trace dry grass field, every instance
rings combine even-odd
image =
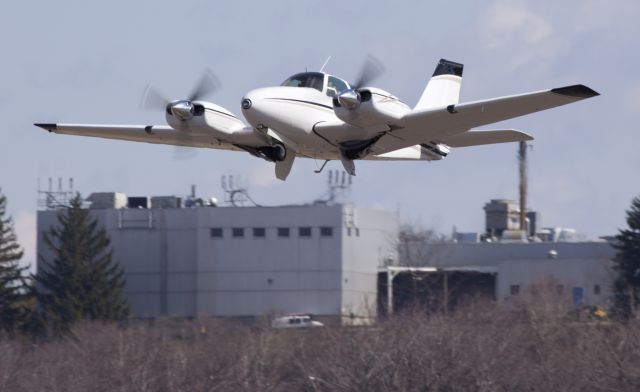
[[[640,323],[633,321],[627,324],[602,321],[577,320],[550,307],[528,305],[516,310],[476,305],[446,316],[426,316],[418,312],[409,312],[381,322],[372,327],[329,327],[310,330],[276,330],[266,326],[246,327],[214,319],[189,321],[167,320],[151,324],[139,322],[127,325],[89,323],[75,326],[72,337],[37,344],[21,339],[0,340],[0,390],[7,391],[535,391],[640,391]]]

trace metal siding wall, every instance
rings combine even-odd
[[[606,259],[591,258],[592,259],[542,260],[518,260],[506,261],[499,264],[499,270],[497,286],[497,294],[499,299],[506,299],[510,297],[510,285],[520,285],[520,293],[525,293],[531,285],[544,282],[549,279],[555,284],[562,284],[564,288],[564,295],[569,299],[573,287],[583,287],[585,305],[605,305],[611,295],[610,286],[610,261]],[[601,292],[598,296],[594,294],[593,289],[596,284],[600,285]]]
[[[357,219],[366,224],[360,228],[360,237],[357,241],[347,240],[352,248],[345,253],[343,243],[343,205],[330,206],[305,206],[262,208],[202,208],[135,210],[92,210],[111,236],[115,259],[124,266],[127,283],[125,292],[131,304],[134,316],[147,317],[160,315],[163,311],[172,316],[218,315],[223,316],[251,316],[297,312],[321,315],[339,315],[345,302],[352,309],[370,301],[375,304],[377,267],[382,257],[390,233],[398,229],[392,214],[367,210],[357,211]],[[40,231],[56,221],[56,211],[40,211],[38,215],[38,226]],[[224,239],[210,238],[210,230],[214,227],[223,227]],[[266,238],[253,238],[252,227],[266,227]],[[299,238],[298,227],[312,227],[312,238]],[[290,227],[290,238],[277,238],[277,227]],[[232,227],[245,228],[244,238],[231,238]],[[320,227],[332,227],[333,237],[320,237]],[[46,252],[39,234],[38,253]],[[349,283],[343,283],[343,272]]]
[[[398,230],[398,223],[396,217],[391,213],[352,206],[345,206],[345,216],[346,226],[342,231],[343,247],[342,251],[343,257],[342,290],[341,311],[344,317],[352,313],[359,318],[375,317],[376,313],[377,289],[377,275],[378,267],[383,265],[384,259],[389,257],[397,259],[397,252],[395,247]],[[360,318],[353,322],[362,322]]]

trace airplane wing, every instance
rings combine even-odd
[[[466,132],[442,139],[441,141],[445,144],[451,147],[465,147],[492,144],[514,142],[535,140],[532,136],[524,132],[519,131],[517,130],[509,129],[507,130],[475,130]]]
[[[565,87],[460,104],[452,105],[437,109],[421,109],[413,110],[403,117],[398,128],[388,132],[374,145],[373,152],[379,154],[423,143],[434,141],[442,141],[467,131],[475,127],[493,123],[560,106],[599,95],[599,94],[585,85],[575,85]]]
[[[191,147],[212,148],[226,150],[241,150],[230,143],[225,142],[203,133],[193,133],[186,131],[178,131],[169,126],[155,125],[114,125],[92,124],[70,124],[36,123],[35,125],[50,132],[61,134],[84,136],[120,140]]]

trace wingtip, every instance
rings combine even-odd
[[[46,130],[50,132],[56,130],[57,126],[57,124],[53,123],[34,123],[34,126],[36,126]]]
[[[569,96],[582,99],[594,97],[600,95],[599,93],[592,89],[582,84],[577,84],[579,85],[575,85],[552,89],[551,92],[558,94],[563,95]]]

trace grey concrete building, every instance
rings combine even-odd
[[[115,260],[124,267],[127,281],[125,291],[135,317],[177,316],[181,317],[206,316],[254,317],[274,314],[307,313],[348,323],[367,322],[376,316],[377,271],[386,262],[397,259],[394,240],[397,236],[398,225],[394,214],[350,205],[309,205],[276,207],[205,207],[185,208],[93,209],[92,213],[111,237]],[[57,210],[38,211],[38,252],[46,261],[51,255],[42,240],[42,233],[56,221]]]
[[[611,298],[612,260],[616,252],[609,242],[601,241],[590,241],[588,242],[575,242],[499,243],[440,243],[436,244],[418,243],[405,247],[401,247],[399,256],[400,264],[415,267],[435,267],[433,272],[455,274],[465,272],[490,274],[494,275],[494,297],[500,300],[506,300],[515,296],[521,296],[542,285],[553,285],[553,290],[577,306],[587,305],[608,306]]]

